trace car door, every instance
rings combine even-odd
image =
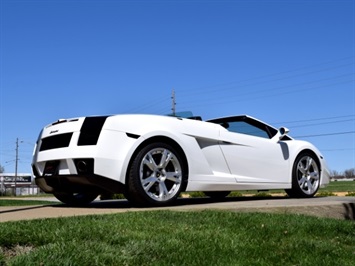
[[[270,132],[261,124],[253,125],[248,123],[248,121],[229,121],[227,131],[220,131],[220,145],[226,161],[232,174],[235,175],[237,182],[257,183],[286,183],[289,175],[289,160],[287,143],[271,139]]]

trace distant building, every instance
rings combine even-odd
[[[31,173],[18,173],[16,179],[14,173],[0,173],[0,195],[32,195],[37,194],[39,193],[39,189],[36,185],[32,184],[33,176]]]

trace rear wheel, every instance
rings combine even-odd
[[[70,205],[79,206],[86,205],[90,203],[98,197],[98,194],[96,193],[88,193],[80,192],[82,193],[63,192],[58,192],[54,193],[54,195],[58,200],[66,204]]]
[[[293,167],[292,176],[292,188],[285,191],[291,197],[306,198],[313,197],[317,192],[319,188],[320,182],[320,168],[318,160],[314,154],[310,153],[301,153],[296,159]]]
[[[127,182],[128,185],[127,198],[134,203],[141,205],[160,206],[164,206],[169,204],[175,200],[183,189],[185,189],[187,177],[186,176],[186,167],[182,155],[172,145],[165,143],[153,143],[146,146],[138,152],[132,162],[129,170],[129,174]]]

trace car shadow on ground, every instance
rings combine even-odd
[[[272,197],[229,197],[220,199],[204,198],[179,198],[171,204],[167,206],[159,207],[163,209],[172,207],[194,205],[201,205],[214,203],[233,202],[241,202],[248,201],[246,202],[256,201],[260,201],[274,199],[272,200],[283,199],[289,199],[286,197],[281,197],[274,196]],[[97,200],[85,206],[74,206],[81,208],[98,208],[102,209],[111,208],[121,208],[125,209],[128,208],[132,209],[139,208],[146,208],[144,209],[157,208],[155,207],[143,206],[139,206],[135,205],[124,199],[120,199],[118,200]],[[65,204],[57,204],[52,207],[73,207],[73,206]]]
[[[345,203],[343,204],[345,211],[344,218],[347,220],[351,220],[355,221],[355,203]]]
[[[40,206],[25,206],[18,208],[20,207],[15,207],[5,210],[0,210],[0,214],[10,213],[14,212],[18,212],[30,210],[39,209],[44,208],[50,206],[56,206],[54,205],[42,205]]]

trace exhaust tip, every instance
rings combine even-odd
[[[86,173],[87,171],[87,163],[85,161],[79,160],[81,161],[78,161],[76,165],[77,167],[78,172],[82,173]]]
[[[78,174],[93,174],[94,159],[76,159],[75,162],[76,169]]]

